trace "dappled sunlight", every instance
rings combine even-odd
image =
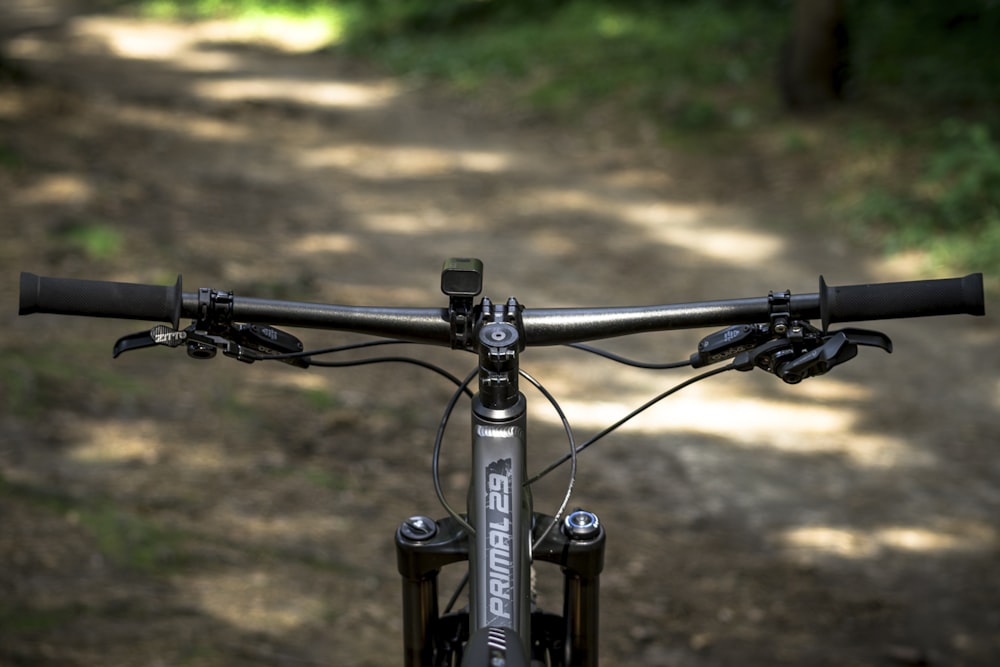
[[[240,124],[214,118],[207,115],[177,110],[169,110],[131,105],[116,105],[113,112],[115,120],[137,127],[180,135],[188,139],[233,142],[244,141],[248,136],[248,129]]]
[[[693,386],[653,407],[626,424],[626,431],[651,434],[688,433],[715,437],[739,447],[795,455],[842,455],[855,466],[879,469],[902,467],[931,467],[937,460],[931,453],[911,447],[901,439],[887,435],[868,433],[858,428],[858,411],[851,405],[862,405],[868,390],[856,390],[848,383],[832,383],[812,389],[804,401],[783,400],[777,397],[754,397],[708,381],[702,384]],[[646,381],[637,383],[630,391],[620,393],[615,400],[594,401],[560,397],[560,403],[574,426],[581,433],[596,431],[616,421],[665,388]],[[556,416],[543,411],[536,417],[540,421],[557,424]]]
[[[337,27],[332,21],[271,18],[266,20],[238,19],[177,23],[155,22],[108,17],[89,17],[75,20],[76,28],[85,36],[104,43],[113,54],[126,58],[157,60],[171,59],[198,72],[204,67],[206,54],[198,52],[200,45],[243,43],[260,45],[290,53],[312,52],[327,45],[339,36]],[[227,61],[216,61],[223,65]]]
[[[300,543],[304,541],[313,541],[317,543],[332,543],[344,538],[356,524],[351,518],[338,515],[330,508],[325,512],[310,507],[297,512],[285,508],[281,512],[263,513],[256,511],[240,511],[237,500],[232,503],[216,506],[203,517],[204,525],[211,526],[213,530],[225,535],[240,535],[242,539],[262,544]],[[305,489],[312,484],[303,478],[301,484]]]
[[[983,523],[955,521],[948,523],[946,528],[936,529],[920,526],[891,526],[869,529],[829,526],[808,526],[790,529],[781,534],[778,541],[785,548],[801,556],[831,556],[848,559],[865,559],[874,558],[889,552],[905,552],[929,555],[933,554],[961,552],[985,552],[995,549],[1000,542],[996,529]]]
[[[67,453],[68,461],[96,466],[116,466],[129,465],[152,466],[165,462],[195,475],[225,471],[238,462],[238,457],[208,443],[193,442],[188,439],[182,444],[173,440],[164,433],[162,423],[149,419],[136,421],[106,420],[81,422],[75,425],[77,442]]]
[[[340,143],[334,146],[301,150],[299,161],[303,167],[311,169],[331,168],[348,169],[358,176],[371,179],[388,179],[453,174],[457,172],[496,173],[511,169],[514,157],[506,151],[488,150],[451,149],[417,146],[377,146],[359,143]]]
[[[330,108],[366,108],[382,106],[389,102],[398,92],[397,86],[391,82],[370,83],[360,83],[337,81],[310,81],[271,77],[247,78],[238,78],[203,81],[193,84],[192,88],[195,94],[203,98],[227,102],[268,100]]]
[[[418,231],[423,231],[455,229],[456,220],[433,209],[428,210],[393,213],[368,213],[365,217],[365,228],[368,232],[411,235]]]
[[[649,238],[665,245],[678,247],[707,259],[741,267],[758,267],[760,263],[777,259],[785,250],[785,242],[779,235],[753,228],[744,209],[699,202],[691,203],[669,202],[657,199],[624,202],[619,199],[577,188],[565,189],[548,188],[533,192],[532,197],[542,209],[572,211],[621,220],[639,229]]]
[[[162,456],[163,444],[159,437],[159,426],[152,420],[129,422],[105,420],[78,426],[80,437],[80,443],[71,449],[68,455],[70,461],[92,464],[153,464]]]
[[[284,75],[246,76],[252,68],[253,53],[229,49],[234,44],[258,45],[293,53],[310,52],[330,43],[336,36],[330,22],[281,20],[267,21],[215,21],[188,23],[151,22],[109,17],[83,17],[72,21],[74,33],[88,41],[91,52],[127,59],[165,63],[171,70],[220,76],[218,80],[204,79],[192,84],[193,93],[207,99],[226,102],[270,100],[297,103],[326,108],[371,108],[385,105],[399,94],[399,84],[387,79],[365,83],[338,81],[323,77],[312,79],[302,77],[307,72],[300,67],[288,70]],[[40,61],[59,61],[63,54],[57,47],[43,40],[27,36],[13,40],[9,48],[16,57]]]
[[[322,590],[304,590],[299,579],[282,575],[273,568],[261,569],[238,568],[233,571],[212,572],[174,577],[174,582],[180,591],[196,600],[198,605],[209,614],[243,630],[271,634],[291,631],[304,625],[322,622],[328,607]]]
[[[285,246],[289,251],[296,254],[333,253],[342,254],[356,252],[361,248],[356,236],[343,233],[332,232],[328,233],[312,233],[297,238]]]
[[[683,220],[678,218],[674,207],[659,203],[645,205],[637,204],[626,207],[621,214],[624,220],[643,229],[651,238],[701,255],[708,259],[744,267],[758,267],[760,263],[780,258],[785,250],[785,241],[775,234],[752,228],[748,224],[744,227],[733,226],[733,221],[745,220],[746,214],[742,209],[724,208],[714,205],[702,205],[698,207],[699,214],[695,220]]]
[[[96,191],[83,175],[66,173],[40,176],[35,182],[20,189],[14,195],[14,204],[27,206],[42,205],[65,205],[82,206],[93,200],[96,195]]]

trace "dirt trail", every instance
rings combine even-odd
[[[93,17],[9,42],[8,53],[30,73],[27,83],[0,87],[0,296],[4,321],[0,351],[0,665],[382,665],[399,663],[398,585],[390,539],[399,520],[412,513],[439,514],[428,475],[431,437],[450,389],[416,369],[388,365],[327,373],[216,361],[202,364],[163,349],[110,361],[110,342],[142,325],[13,316],[18,272],[166,283],[181,270],[188,289],[208,284],[251,295],[390,305],[438,305],[437,270],[446,256],[475,255],[486,261],[488,293],[536,306],[636,304],[757,295],[771,289],[813,290],[820,272],[833,284],[921,277],[798,223],[811,194],[798,165],[775,155],[688,156],[642,147],[614,125],[573,130],[387,77],[334,56],[291,54],[221,25],[177,26]],[[582,458],[576,502],[599,512],[610,531],[601,646],[607,665],[994,665],[1000,657],[1000,464],[993,450],[1000,427],[997,328],[991,317],[885,324],[898,350],[890,357],[874,350],[830,377],[787,388],[772,378],[739,373],[686,390]],[[682,377],[623,371],[561,350],[532,353],[525,365],[560,398],[581,435],[596,430]],[[702,332],[611,343],[637,357],[685,358]],[[563,452],[556,423],[542,408],[532,414],[537,464]],[[461,496],[465,450],[460,419],[453,428],[444,480],[454,499]],[[562,481],[553,477],[535,494],[540,508],[554,507]],[[420,353],[461,372],[469,359],[433,349]],[[305,332],[306,343],[327,344],[331,338]]]

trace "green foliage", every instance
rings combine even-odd
[[[110,501],[86,501],[74,498],[57,490],[12,483],[0,477],[0,501],[25,503],[65,517],[67,521],[80,527],[95,543],[101,554],[119,566],[136,571],[150,572],[182,564],[183,534],[160,526],[138,514],[122,509]],[[51,623],[58,623],[62,616],[56,612],[39,612],[38,617],[27,620],[27,625],[44,627]],[[0,621],[4,610],[0,607]]]
[[[898,0],[891,2],[853,2],[849,8],[850,32],[857,83],[865,94],[884,100],[888,98],[912,107],[943,107],[954,111],[984,105],[995,107],[1000,93],[1000,58],[996,58],[996,37],[1000,32],[1000,4],[987,0],[954,0],[946,3],[935,0],[907,1]]]
[[[650,113],[676,121],[680,126],[701,129],[728,125],[734,117],[728,110],[739,106],[745,111],[735,117],[743,125],[760,114],[746,112],[761,101],[755,84],[768,75],[780,32],[774,9],[736,6],[722,10],[719,2],[671,3],[617,3],[577,0],[526,13],[498,10],[490,21],[466,22],[459,28],[440,33],[402,29],[413,22],[386,20],[348,39],[350,49],[381,60],[399,73],[448,82],[464,91],[478,91],[500,82],[515,97],[510,102],[549,113],[574,115],[607,103],[619,110]]]
[[[83,510],[74,515],[82,526],[95,540],[102,554],[120,566],[143,572],[153,572],[179,564],[181,534],[166,529],[138,515],[108,505]]]
[[[17,171],[24,167],[24,160],[21,154],[6,144],[0,143],[0,169],[12,171]]]
[[[60,628],[77,619],[81,613],[81,606],[75,605],[52,608],[33,608],[21,605],[2,605],[0,609],[0,626],[5,632],[16,635],[39,633]]]
[[[881,185],[870,189],[852,211],[866,229],[881,231],[890,250],[917,248],[927,251],[933,262],[943,268],[982,268],[1000,265],[1000,145],[985,124],[949,119],[942,126],[918,178],[894,190]]]
[[[124,245],[124,237],[118,230],[108,225],[97,222],[82,222],[70,224],[59,230],[57,234],[59,240],[69,248],[83,253],[89,260],[109,260],[118,256]]]
[[[94,349],[81,343],[77,346],[65,345],[60,346],[74,360],[68,363],[65,359],[58,361],[53,357],[34,354],[18,346],[9,345],[0,350],[0,393],[13,413],[26,418],[32,418],[42,413],[47,405],[59,404],[67,394],[80,393],[89,394],[92,399],[105,398],[111,402],[121,400],[122,396],[144,400],[156,395],[156,389],[140,378],[126,376],[94,363]]]
[[[141,5],[141,9],[146,15],[164,18],[180,18],[189,19],[219,17],[235,17],[251,15],[290,16],[312,16],[325,13],[343,3],[333,2],[326,2],[322,0],[145,0]]]
[[[992,220],[1000,220],[1000,145],[993,138],[988,127],[983,124],[971,124],[951,118],[943,127],[944,142],[931,157],[923,185],[927,186],[924,196],[940,214],[941,227],[953,230],[968,227],[980,227]]]

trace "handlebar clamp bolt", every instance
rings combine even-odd
[[[436,534],[438,529],[435,521],[425,516],[412,516],[403,521],[400,527],[400,532],[403,537],[411,541],[421,542],[433,538]]]

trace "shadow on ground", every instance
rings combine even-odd
[[[399,655],[398,584],[390,541],[397,522],[412,513],[440,514],[430,483],[430,444],[451,387],[413,367],[382,366],[325,373],[273,366],[194,362],[178,351],[155,350],[110,362],[110,343],[143,324],[14,316],[17,272],[163,283],[183,271],[187,288],[209,285],[257,296],[382,305],[444,305],[437,288],[439,262],[450,255],[483,257],[489,293],[535,306],[639,304],[760,295],[773,288],[813,292],[819,272],[834,284],[919,277],[798,220],[810,192],[787,163],[757,155],[693,156],[621,141],[618,127],[579,132],[388,77],[334,55],[295,55],[246,43],[222,24],[177,26],[96,16],[11,40],[7,54],[30,74],[26,82],[4,84],[0,98],[0,195],[3,327],[0,433],[0,663],[42,665],[392,664]],[[736,374],[686,390],[582,457],[576,501],[600,513],[610,533],[601,646],[609,665],[990,665],[1000,653],[997,511],[1000,470],[991,447],[998,428],[997,335],[992,318],[885,324],[898,349],[891,358],[875,351],[833,376],[786,388],[772,378]],[[529,354],[525,365],[561,399],[581,434],[592,433],[682,377],[634,372],[557,348]],[[686,359],[703,331],[609,343],[634,357]],[[565,451],[555,419],[541,406],[532,413],[534,467]],[[466,446],[459,417],[448,442],[443,480],[452,498],[462,498]],[[564,480],[556,473],[535,491],[539,508],[555,507]],[[417,352],[464,374],[471,359],[441,349]],[[344,336],[301,332],[309,345],[340,342]]]

